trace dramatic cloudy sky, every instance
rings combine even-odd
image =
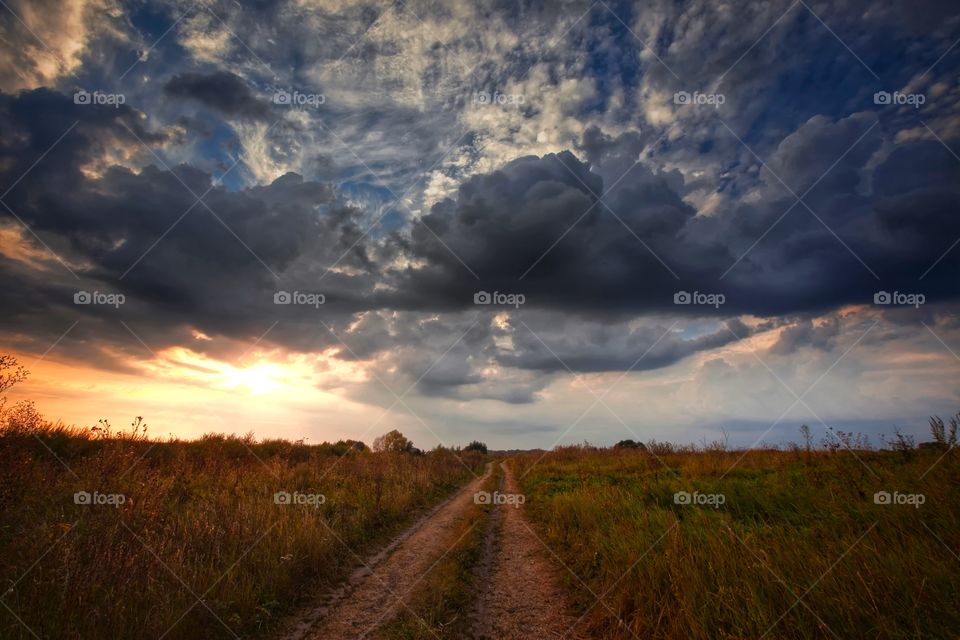
[[[480,438],[497,447],[545,447],[579,441],[607,444],[625,438],[701,441],[728,435],[734,445],[795,440],[802,422],[821,435],[829,428],[890,435],[895,427],[920,435],[927,415],[960,411],[960,44],[960,9],[950,1],[822,2],[812,0],[652,2],[443,2],[4,0],[0,15],[0,351],[16,354],[33,372],[13,398],[32,398],[47,416],[89,426],[106,417],[116,426],[143,414],[155,435],[253,431],[260,436],[365,439],[396,426],[423,448]],[[475,304],[478,292],[498,293],[489,304]]]

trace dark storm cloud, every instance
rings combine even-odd
[[[20,286],[5,293],[7,331],[29,324],[52,340],[77,316],[88,319],[64,347],[78,353],[94,342],[120,343],[129,354],[143,349],[116,320],[123,318],[153,350],[186,344],[200,351],[221,348],[191,339],[191,330],[252,342],[278,320],[265,342],[304,352],[334,347],[345,360],[394,354],[399,374],[429,396],[530,402],[555,373],[619,370],[661,368],[752,334],[736,317],[744,313],[770,317],[821,312],[849,304],[869,303],[877,289],[915,290],[921,286],[929,301],[944,302],[957,298],[957,255],[949,255],[918,285],[918,278],[957,236],[958,163],[945,162],[942,147],[928,141],[904,142],[877,161],[885,133],[867,114],[842,119],[814,118],[782,142],[770,160],[770,169],[798,194],[817,184],[805,198],[823,224],[800,204],[777,223],[795,201],[775,177],[763,175],[768,186],[747,202],[702,216],[683,200],[684,176],[678,171],[655,170],[634,161],[645,137],[629,133],[614,139],[590,130],[583,142],[589,165],[570,152],[518,158],[498,170],[466,179],[453,197],[437,203],[423,219],[389,235],[365,234],[364,212],[341,203],[332,187],[288,174],[266,185],[231,191],[213,183],[210,174],[185,164],[168,169],[150,165],[138,172],[116,165],[92,175],[82,169],[120,149],[152,159],[140,141],[161,152],[172,136],[146,128],[134,109],[75,105],[68,96],[41,89],[1,99],[3,129],[18,132],[0,142],[5,189],[24,176],[5,199],[17,215],[77,269],[81,284],[62,271],[60,281],[5,261],[6,274],[17,270]],[[487,307],[474,307],[474,293],[481,290],[524,294],[527,303],[496,326]],[[120,310],[72,305],[72,292],[82,287],[124,292],[130,301]],[[630,327],[631,319],[650,315],[704,318],[709,326],[693,336],[671,330],[661,320]],[[828,345],[827,329],[798,325],[775,348],[786,353],[805,342]],[[325,293],[324,307],[274,305],[277,290]],[[723,294],[722,305],[674,304],[677,291]],[[467,332],[466,320],[432,321],[435,312],[483,312],[480,322]],[[720,276],[776,222],[776,226],[721,281]],[[492,366],[517,373],[498,381],[483,373]],[[27,171],[75,121],[76,125],[33,170]],[[878,282],[850,251],[877,270]]]
[[[738,320],[731,320],[698,337],[684,338],[667,323],[653,323],[633,329],[620,325],[567,320],[558,331],[556,318],[542,315],[522,322],[523,317],[512,323],[515,350],[500,357],[502,363],[509,366],[538,371],[555,373],[570,370],[577,372],[623,371],[627,370],[642,371],[666,367],[700,351],[714,349],[750,336],[754,332]]]
[[[666,180],[637,165],[626,185],[602,197],[603,180],[569,152],[542,158],[528,157],[509,162],[502,170],[468,179],[458,190],[457,198],[438,203],[412,231],[412,253],[427,262],[427,267],[405,273],[402,290],[427,293],[464,304],[472,302],[472,290],[493,290],[524,293],[531,306],[558,309],[591,315],[620,311],[638,312],[665,308],[680,286],[654,253],[644,250],[635,233],[663,251],[694,213],[669,187]],[[634,200],[636,205],[624,210],[623,202]]]
[[[315,307],[274,305],[273,294],[279,290],[315,291],[325,265],[339,261],[350,273],[328,273],[323,282],[325,319],[331,322],[367,307],[361,300],[375,280],[365,270],[371,263],[365,246],[351,248],[359,234],[356,210],[337,204],[329,186],[305,181],[292,173],[267,185],[232,191],[214,185],[210,175],[184,164],[166,170],[149,165],[138,173],[116,165],[92,178],[82,168],[120,146],[130,153],[149,154],[140,141],[160,150],[167,137],[144,130],[132,109],[75,105],[70,98],[44,89],[1,99],[0,107],[5,125],[20,135],[4,136],[0,152],[4,168],[2,184],[10,191],[4,200],[18,218],[75,268],[79,281],[54,261],[49,268],[60,278],[34,271],[20,293],[4,290],[8,308],[21,310],[29,300],[36,331],[54,335],[64,330],[63,318],[85,317],[114,321],[105,340],[119,339],[129,343],[118,317],[137,327],[153,351],[181,343],[191,327],[210,334],[244,339],[264,332],[264,318],[286,318],[287,324],[276,334],[298,348],[329,345],[332,338],[317,330]],[[73,306],[72,293],[78,289],[122,292],[128,301],[119,312],[106,306]],[[27,319],[19,312],[3,315],[8,328]],[[4,217],[13,222],[11,213],[3,209]]]
[[[494,173],[470,178],[460,188],[456,198],[437,204],[413,231],[410,250],[428,265],[404,273],[400,287],[417,305],[469,303],[475,290],[524,293],[528,307],[559,310],[582,316],[617,316],[654,312],[723,316],[747,313],[763,316],[822,311],[843,305],[871,303],[875,290],[925,290],[929,300],[946,301],[957,297],[957,255],[950,255],[920,283],[920,276],[960,233],[960,162],[947,162],[942,147],[928,141],[907,142],[872,169],[869,163],[880,147],[882,134],[871,117],[858,115],[835,122],[816,117],[783,142],[771,161],[770,168],[787,186],[768,175],[769,190],[754,202],[723,209],[710,216],[700,216],[677,195],[679,175],[659,174],[637,164],[611,190],[570,153],[517,159]],[[675,291],[721,293],[726,297],[722,306],[673,304]],[[809,191],[800,205],[788,191],[799,194]],[[595,139],[588,141],[595,154],[603,146]]]
[[[187,72],[175,75],[164,85],[164,90],[167,95],[176,98],[193,100],[228,117],[264,120],[270,119],[270,105],[252,91],[250,86],[241,77],[226,71],[218,71],[205,74]]]

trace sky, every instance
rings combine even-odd
[[[960,9],[952,2],[693,1],[689,2],[444,2],[3,0],[0,24],[0,352],[14,354],[32,373],[9,400],[33,399],[46,417],[89,427],[106,418],[117,428],[142,415],[154,436],[194,437],[211,431],[320,441],[347,438],[366,440],[397,427],[423,449],[481,439],[496,448],[544,448],[586,441],[605,446],[625,438],[754,446],[800,440],[799,426],[807,423],[817,438],[836,430],[863,432],[878,446],[898,429],[923,439],[928,416],[960,411]]]

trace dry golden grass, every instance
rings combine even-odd
[[[152,442],[140,432],[120,436],[53,425],[34,425],[29,429],[9,430],[0,437],[0,572],[5,588],[0,609],[0,638],[129,638],[245,638],[274,628],[278,619],[324,586],[337,582],[362,554],[391,536],[420,511],[452,491],[472,476],[460,459],[477,471],[483,467],[480,454],[439,450],[422,455],[349,451],[349,446],[311,446],[280,441],[257,443],[250,438],[210,436],[195,442]],[[118,506],[75,504],[74,493],[122,494],[124,502]],[[324,504],[275,504],[274,493],[279,491],[324,495]]]

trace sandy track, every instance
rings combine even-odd
[[[563,569],[533,531],[523,516],[523,507],[504,505],[499,507],[502,524],[496,544],[497,548],[489,583],[482,592],[477,607],[483,614],[474,629],[474,636],[479,640],[497,640],[565,638],[580,639],[573,629],[579,619],[570,611],[566,594],[560,586],[559,576]],[[504,493],[518,493],[517,483],[508,465],[502,464],[504,471]]]
[[[483,475],[473,480],[453,497],[415,525],[374,559],[375,564],[367,563],[372,569],[372,573],[365,568],[357,572],[337,595],[335,603],[318,608],[307,614],[287,640],[322,640],[333,639],[344,640],[377,637],[376,630],[391,619],[404,607],[399,600],[406,601],[422,576],[445,554],[456,541],[452,536],[452,531],[473,500],[473,496],[492,472],[492,464],[488,464]]]
[[[523,515],[524,509],[505,504],[494,506],[485,529],[482,556],[474,570],[475,601],[470,611],[463,612],[469,628],[467,637],[477,640],[538,640],[560,638],[579,639],[586,637],[573,631],[578,619],[570,610],[566,593],[560,586],[562,567],[535,534]],[[421,578],[456,542],[456,529],[473,501],[474,495],[492,473],[492,464],[488,464],[482,477],[475,479],[449,499],[427,514],[357,571],[338,591],[327,595],[325,603],[313,608],[301,617],[285,640],[347,640],[363,638],[382,639],[381,627],[406,608],[400,601],[407,602],[415,592]],[[518,494],[517,482],[507,465],[501,464],[503,471],[499,491]]]

